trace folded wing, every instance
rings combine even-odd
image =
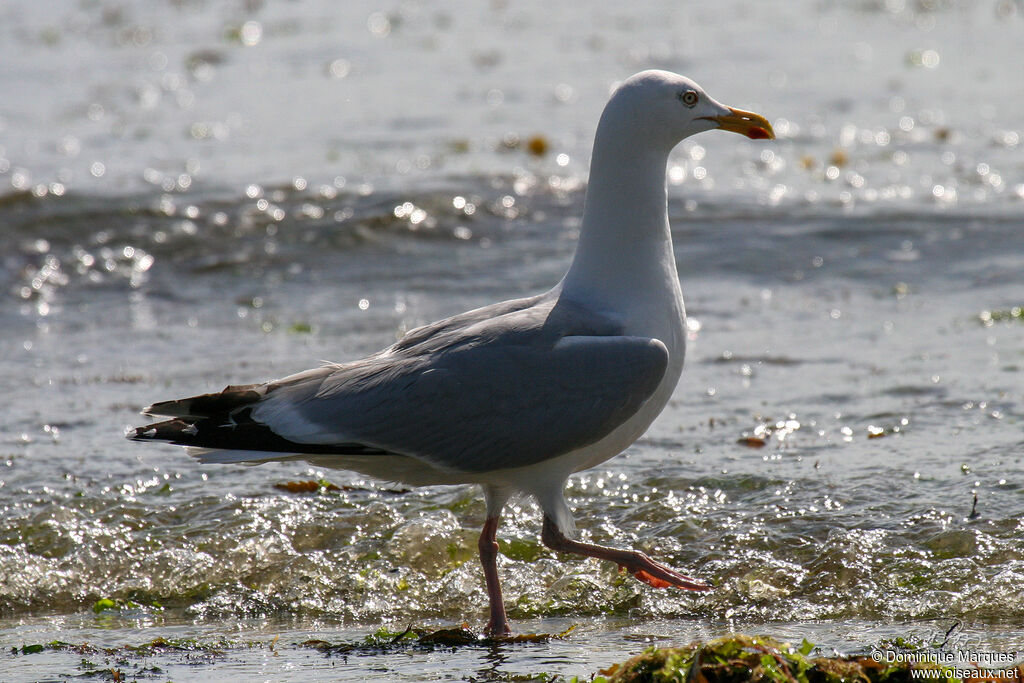
[[[618,325],[573,303],[528,301],[521,308],[503,309],[490,316],[475,314],[462,324],[449,322],[411,333],[420,336],[411,344],[407,338],[384,352],[353,363],[325,366],[263,385],[227,388],[224,392],[151,406],[151,413],[170,415],[175,419],[137,429],[129,438],[163,440],[194,447],[294,453],[354,455],[397,454],[418,458],[442,469],[475,472],[530,465],[597,442],[633,415],[652,396],[667,369],[668,350],[659,340],[618,334]]]

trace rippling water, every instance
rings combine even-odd
[[[316,669],[341,678],[506,680],[544,673],[589,674],[646,646],[746,629],[852,651],[898,636],[927,639],[954,626],[956,642],[987,651],[1024,646],[1024,439],[1022,435],[1024,359],[1024,165],[1020,161],[1023,76],[1006,69],[1024,20],[1019,3],[729,3],[689,9],[657,1],[583,11],[538,3],[370,6],[356,3],[92,5],[58,4],[52,13],[17,4],[0,10],[0,90],[20,95],[0,103],[0,369],[4,412],[0,445],[0,680],[59,679],[89,670],[74,651],[9,654],[11,648],[56,640],[111,648],[179,637],[224,645],[190,662],[172,650],[153,657],[168,678],[222,678],[240,675],[302,680]],[[594,561],[562,561],[539,543],[540,510],[528,499],[512,505],[499,532],[500,564],[511,617],[523,631],[572,632],[565,640],[495,649],[369,651],[332,658],[298,645],[309,638],[355,643],[379,628],[483,623],[487,606],[474,546],[485,508],[472,487],[404,489],[299,464],[200,468],[176,448],[141,448],[120,438],[150,401],[250,382],[372,352],[413,326],[491,301],[541,291],[559,279],[573,253],[593,127],[612,81],[651,65],[688,73],[724,101],[768,114],[781,138],[771,145],[710,133],[681,144],[669,162],[670,207],[691,335],[686,371],[672,402],[645,438],[620,457],[570,480],[568,495],[583,535],[597,542],[636,547],[719,585],[707,596],[653,590]],[[323,478],[338,488],[295,494],[275,485]],[[144,668],[121,653],[91,655],[96,667]],[[103,597],[121,609],[92,612]]]

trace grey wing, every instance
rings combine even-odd
[[[563,307],[520,310],[446,333],[447,339],[430,338],[429,351],[413,347],[400,353],[379,355],[355,363],[303,373],[302,380],[273,388],[252,410],[251,417],[292,442],[313,444],[356,443],[375,449],[419,458],[441,467],[462,471],[485,471],[533,464],[599,441],[634,414],[647,401],[661,382],[668,363],[667,347],[656,339],[608,334],[613,326],[606,320]]]

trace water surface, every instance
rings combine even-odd
[[[0,440],[0,680],[61,680],[109,665],[141,679],[266,679],[509,680],[549,673],[586,676],[653,643],[674,644],[742,629],[853,652],[897,636],[927,640],[952,628],[956,646],[1003,652],[1024,647],[1024,440],[1022,436],[1024,167],[1020,160],[1022,76],[1007,69],[1024,18],[1008,3],[720,3],[710,8],[649,1],[615,9],[557,9],[541,3],[371,6],[312,2],[225,7],[199,2],[138,7],[59,3],[48,12],[17,4],[0,10],[3,103],[0,107],[0,377],[5,415]],[[329,657],[302,642],[358,643],[381,628],[483,626],[487,606],[474,549],[485,508],[473,487],[406,489],[301,464],[199,467],[175,447],[143,447],[120,439],[143,405],[371,353],[414,326],[492,301],[541,291],[557,281],[572,257],[596,118],[613,82],[650,65],[688,73],[726,103],[763,112],[777,125],[776,144],[710,133],[681,144],[669,163],[670,214],[690,321],[687,366],[673,401],[644,438],[620,457],[570,480],[568,496],[584,538],[641,550],[719,585],[710,595],[655,591],[594,561],[564,561],[539,544],[540,511],[530,499],[510,505],[500,531],[500,564],[510,615],[521,632],[571,633],[562,640],[501,647],[368,649]],[[293,494],[274,485],[323,477],[341,490]],[[126,651],[157,639],[207,644],[197,651]],[[56,640],[99,648],[21,654],[21,646]],[[94,613],[104,597],[122,608]]]

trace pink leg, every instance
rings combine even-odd
[[[498,546],[496,542],[496,532],[499,522],[499,516],[489,516],[485,521],[478,543],[480,557],[483,568],[489,601],[490,611],[490,618],[485,630],[486,635],[497,636],[507,635],[511,633],[505,611],[501,589],[498,578],[496,558],[498,553]]]
[[[616,549],[572,540],[565,537],[550,518],[545,516],[543,521],[542,540],[544,544],[556,551],[566,552],[615,562],[620,568],[628,571],[636,578],[656,588],[674,587],[696,591],[708,591],[714,588],[701,580],[685,576],[666,566],[656,562],[641,552]]]

